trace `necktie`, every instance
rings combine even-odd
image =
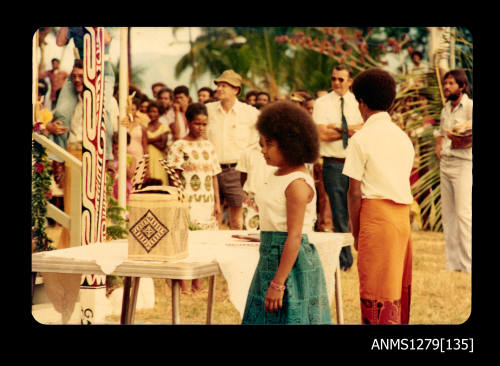
[[[341,109],[342,129],[342,138],[344,150],[347,147],[348,143],[348,131],[347,122],[344,113],[344,98],[342,97],[340,98],[341,104]]]

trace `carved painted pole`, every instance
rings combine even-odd
[[[105,157],[106,145],[106,131],[104,119],[104,27],[85,27],[83,64],[84,66],[83,121],[82,178],[82,245],[105,241],[106,227],[106,161]],[[106,275],[87,274],[82,276],[80,296],[80,302],[82,310],[81,323],[86,324],[105,323],[105,309],[101,304],[105,304],[106,284]]]
[[[120,27],[120,58],[119,81],[119,118],[121,122],[126,117],[127,104],[127,99],[129,90],[128,69],[128,54],[127,50],[128,38],[128,31],[127,27]],[[127,138],[127,128],[120,123],[119,125],[118,138],[118,189],[118,203],[122,208],[126,208],[126,160]]]

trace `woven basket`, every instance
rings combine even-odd
[[[455,138],[450,141],[452,142],[451,149],[463,149],[472,147],[472,121],[471,119],[464,122],[455,125],[452,129],[448,131]]]
[[[472,147],[472,130],[470,133],[462,134],[455,134],[451,132],[449,132],[453,135],[459,139],[452,139],[451,141],[452,143],[451,148],[454,149],[463,149]]]
[[[189,205],[189,203],[178,200],[178,191],[175,187],[163,186],[149,186],[131,194],[129,199],[130,213],[129,218],[130,222],[128,240],[128,258],[136,260],[169,261],[182,259],[188,256]]]

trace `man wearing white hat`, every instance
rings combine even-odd
[[[215,97],[218,101],[207,104],[208,117],[207,138],[214,144],[217,157],[221,165],[222,172],[218,175],[221,203],[226,200],[229,206],[230,222],[230,228],[234,230],[241,230],[243,223],[243,210],[242,206],[243,196],[243,191],[241,183],[241,173],[235,167],[243,151],[250,145],[258,140],[258,134],[255,126],[259,113],[257,109],[245,103],[239,101],[237,97],[241,92],[241,76],[232,70],[226,70],[214,82],[217,86]]]

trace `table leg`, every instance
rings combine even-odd
[[[132,324],[134,323],[134,319],[137,301],[138,292],[139,288],[140,281],[140,277],[133,277],[131,280],[131,286],[130,303],[128,315],[127,324]]]
[[[122,302],[122,308],[120,320],[120,324],[127,324],[129,310],[130,308],[130,296],[131,278],[129,277],[124,277],[123,281],[124,287]]]
[[[133,324],[135,312],[140,277],[124,277],[124,287],[122,303],[122,309],[120,321],[120,324]]]
[[[180,280],[176,279],[172,279],[172,323],[175,324],[180,324]]]
[[[336,301],[337,323],[339,324],[344,324],[343,309],[342,292],[341,288],[340,267],[339,263],[337,263],[337,267],[335,273],[335,295]]]
[[[208,277],[208,290],[207,311],[207,315],[206,324],[211,324],[212,320],[212,313],[215,297],[215,275]]]

